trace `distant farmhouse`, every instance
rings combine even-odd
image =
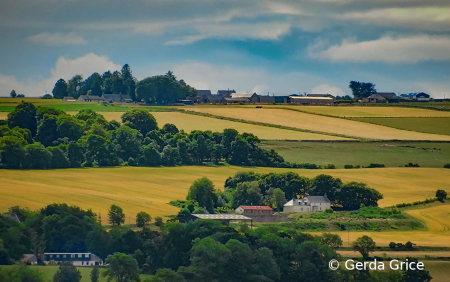
[[[231,97],[232,94],[237,92],[233,89],[234,90],[218,90],[217,93],[218,96],[223,96],[221,97],[227,98]]]
[[[301,96],[293,95],[289,96],[289,102],[290,104],[309,105],[334,105],[336,99],[333,95],[329,94],[308,94],[305,96]]]
[[[397,95],[395,93],[391,92],[377,92],[368,97],[362,99],[362,102],[365,103],[385,103],[389,100],[396,99],[398,99]]]
[[[257,94],[255,93],[232,93],[230,98],[225,98],[227,102],[227,103],[231,104],[236,103],[257,103],[259,102],[259,98]]]
[[[101,96],[85,95],[81,95],[78,99],[79,102],[105,102],[109,103],[118,102],[132,102],[130,95],[126,94],[104,94]],[[63,99],[63,101],[69,101],[64,99]]]
[[[326,194],[323,196],[306,196],[302,199],[293,199],[285,204],[284,207],[283,212],[293,212],[297,213],[302,212],[319,212],[324,211],[330,207],[330,200],[328,199]]]
[[[44,263],[48,265],[50,261],[54,261],[58,264],[65,262],[72,262],[73,265],[78,266],[87,266],[102,265],[103,261],[99,257],[94,254],[90,253],[44,253]],[[30,264],[37,264],[37,257],[33,254],[25,254],[22,260],[23,263]]]
[[[418,93],[401,94],[400,97],[403,99],[407,100],[424,101],[429,101],[430,99],[430,95],[422,92]]]

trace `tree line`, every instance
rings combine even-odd
[[[187,133],[172,124],[166,124],[160,129],[154,116],[142,109],[132,109],[122,115],[122,124],[116,121],[108,122],[102,115],[90,110],[82,110],[74,116],[69,115],[62,111],[56,109],[43,107],[35,107],[32,103],[22,102],[10,113],[4,125],[0,125],[0,167],[11,169],[36,169],[67,168],[126,165],[133,166],[155,166],[200,165],[206,163],[215,163],[226,162],[233,165],[272,167],[293,167],[273,150],[267,151],[257,146],[260,141],[258,137],[248,133],[239,134],[235,129],[226,129],[222,132],[202,131],[194,131]]]
[[[173,222],[167,222],[161,225],[159,230],[152,230],[145,228],[135,231],[123,226],[114,226],[109,230],[102,226],[98,216],[90,210],[85,210],[64,204],[51,204],[38,211],[33,211],[16,207],[10,209],[10,213],[16,215],[22,223],[12,221],[5,217],[0,217],[0,235],[3,240],[0,251],[0,265],[11,264],[21,259],[23,254],[32,253],[38,258],[38,264],[43,264],[45,252],[93,252],[106,262],[106,269],[92,268],[91,281],[98,281],[99,275],[119,281],[140,281],[139,273],[154,275],[144,281],[152,282],[173,281],[179,282],[214,281],[275,281],[428,281],[432,278],[427,271],[411,270],[400,272],[347,271],[341,268],[335,271],[329,271],[328,264],[331,259],[340,259],[336,251],[342,245],[342,239],[337,235],[325,233],[320,236],[313,236],[289,227],[273,226],[262,226],[256,229],[243,228],[244,224],[236,228],[208,220],[201,220],[184,224]],[[42,275],[30,268],[21,267],[14,270],[0,269],[0,277],[5,281],[23,281],[23,276],[29,276],[27,281],[42,282]],[[53,282],[68,281],[80,281],[82,275],[71,263],[62,263],[53,278]],[[360,252],[367,259],[370,252],[375,250],[376,244],[366,235],[353,242],[352,248]]]
[[[191,96],[197,96],[197,90],[189,85],[183,80],[178,80],[170,70],[164,75],[159,75],[146,78],[140,81],[133,77],[131,69],[129,65],[125,64],[120,71],[114,71],[112,74],[109,70],[101,75],[96,72],[83,81],[83,76],[78,74],[66,82],[62,77],[57,81],[52,91],[54,98],[61,99],[65,97],[72,97],[76,99],[82,95],[101,96],[104,94],[120,94],[129,95],[133,101],[143,101],[147,103],[154,103],[163,104],[172,103],[178,100]]]

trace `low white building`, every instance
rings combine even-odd
[[[284,207],[283,212],[322,212],[331,207],[330,202],[326,194],[323,196],[307,196],[302,199],[293,199],[285,204]]]
[[[90,253],[44,253],[45,261],[44,259],[45,264],[48,264],[52,260],[59,264],[62,262],[70,261],[73,265],[78,266],[88,266],[101,265],[104,263],[103,262],[99,257],[94,254]]]

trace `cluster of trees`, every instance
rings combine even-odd
[[[26,96],[23,94],[17,94],[17,92],[13,89],[10,93],[10,97],[13,98],[17,98],[15,97],[19,98],[23,98]]]
[[[267,205],[278,211],[282,211],[285,203],[291,199],[307,195],[323,196],[325,193],[330,200],[334,209],[345,210],[356,210],[362,207],[374,207],[378,206],[378,201],[384,197],[377,190],[367,187],[365,183],[352,182],[344,183],[338,178],[334,178],[328,175],[319,175],[312,179],[309,179],[292,172],[278,174],[274,173],[264,174],[259,174],[252,172],[239,172],[233,177],[229,177],[225,182],[225,187],[224,191],[216,190],[212,181],[205,177],[195,181],[190,188],[186,201],[171,202],[171,204],[181,208],[181,210],[175,219],[181,222],[188,222],[194,220],[192,213],[218,213],[233,210],[242,205]]]
[[[137,82],[136,78],[133,77],[131,69],[129,65],[125,64],[120,71],[116,71],[112,73],[109,70],[101,75],[96,72],[86,79],[84,81],[82,76],[78,74],[66,82],[63,78],[59,79],[56,83],[52,92],[54,98],[61,99],[65,97],[72,97],[76,99],[81,95],[101,96],[104,94],[129,94],[132,99],[135,99],[135,91]]]
[[[233,165],[283,167],[291,167],[274,150],[268,151],[258,148],[259,138],[250,133],[239,134],[235,129],[225,129],[222,133],[207,131],[193,131],[189,134],[181,131],[173,124],[166,124],[159,129],[155,118],[148,112],[142,109],[133,109],[123,114],[122,119],[122,124],[116,121],[108,122],[102,115],[90,110],[82,110],[75,116],[69,115],[62,111],[51,108],[40,107],[36,108],[32,103],[22,102],[9,114],[5,125],[0,126],[0,166],[4,168],[17,169],[42,169],[55,168],[128,165],[133,166],[168,166],[226,162]]]
[[[375,88],[375,84],[371,83],[362,82],[356,81],[351,81],[349,85],[349,89],[350,88],[355,99],[359,99],[366,98],[377,92]]]
[[[35,213],[26,209],[14,208],[14,213],[24,222],[20,224],[3,217],[0,218],[0,234],[4,239],[3,248],[0,252],[0,264],[10,264],[18,260],[26,253],[34,253],[42,264],[43,252],[85,252],[89,250],[103,258],[108,268],[101,270],[94,268],[91,273],[91,281],[98,281],[99,275],[119,281],[140,281],[139,273],[155,275],[145,281],[153,282],[168,281],[186,282],[192,281],[388,281],[387,277],[372,276],[369,272],[337,270],[332,272],[328,268],[328,261],[338,258],[335,250],[343,245],[340,236],[326,233],[321,236],[314,236],[300,232],[293,228],[266,226],[251,230],[247,229],[243,232],[217,222],[202,220],[185,224],[177,223],[165,223],[158,232],[145,229],[137,231],[117,226],[108,231],[99,223],[98,216],[91,211],[63,204],[52,204]],[[42,275],[26,267],[7,270],[0,269],[0,277],[7,281],[12,274],[21,282],[25,275],[30,276],[30,281],[42,281]],[[54,282],[67,281],[80,281],[81,276],[77,269],[68,263],[62,263],[54,277]],[[355,241],[352,247],[367,257],[376,246],[372,240],[366,236]],[[428,280],[409,280],[416,275],[431,278],[426,271],[412,273],[404,272],[401,281],[430,281]],[[368,277],[373,280],[360,280],[364,277]]]
[[[54,98],[61,99],[65,97],[72,97],[76,99],[81,95],[101,96],[104,94],[124,94],[129,95],[135,101],[139,101],[143,100],[147,103],[157,103],[161,104],[172,103],[178,100],[191,96],[197,96],[197,90],[190,86],[183,80],[178,80],[170,70],[166,74],[146,78],[140,81],[133,77],[131,69],[129,65],[125,64],[120,71],[114,71],[112,74],[109,70],[101,75],[96,72],[84,80],[82,76],[78,74],[66,82],[62,77],[57,81],[52,92]]]

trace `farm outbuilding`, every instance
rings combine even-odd
[[[271,215],[273,214],[273,210],[271,207],[267,206],[240,206],[235,210],[236,214],[242,214],[247,216],[256,215]]]
[[[247,103],[257,103],[259,102],[259,98],[257,94],[255,93],[232,93],[231,96],[232,99],[246,99]]]
[[[334,98],[330,97],[318,97],[298,96],[290,96],[289,99],[290,104],[307,105],[334,105],[335,101]]]

